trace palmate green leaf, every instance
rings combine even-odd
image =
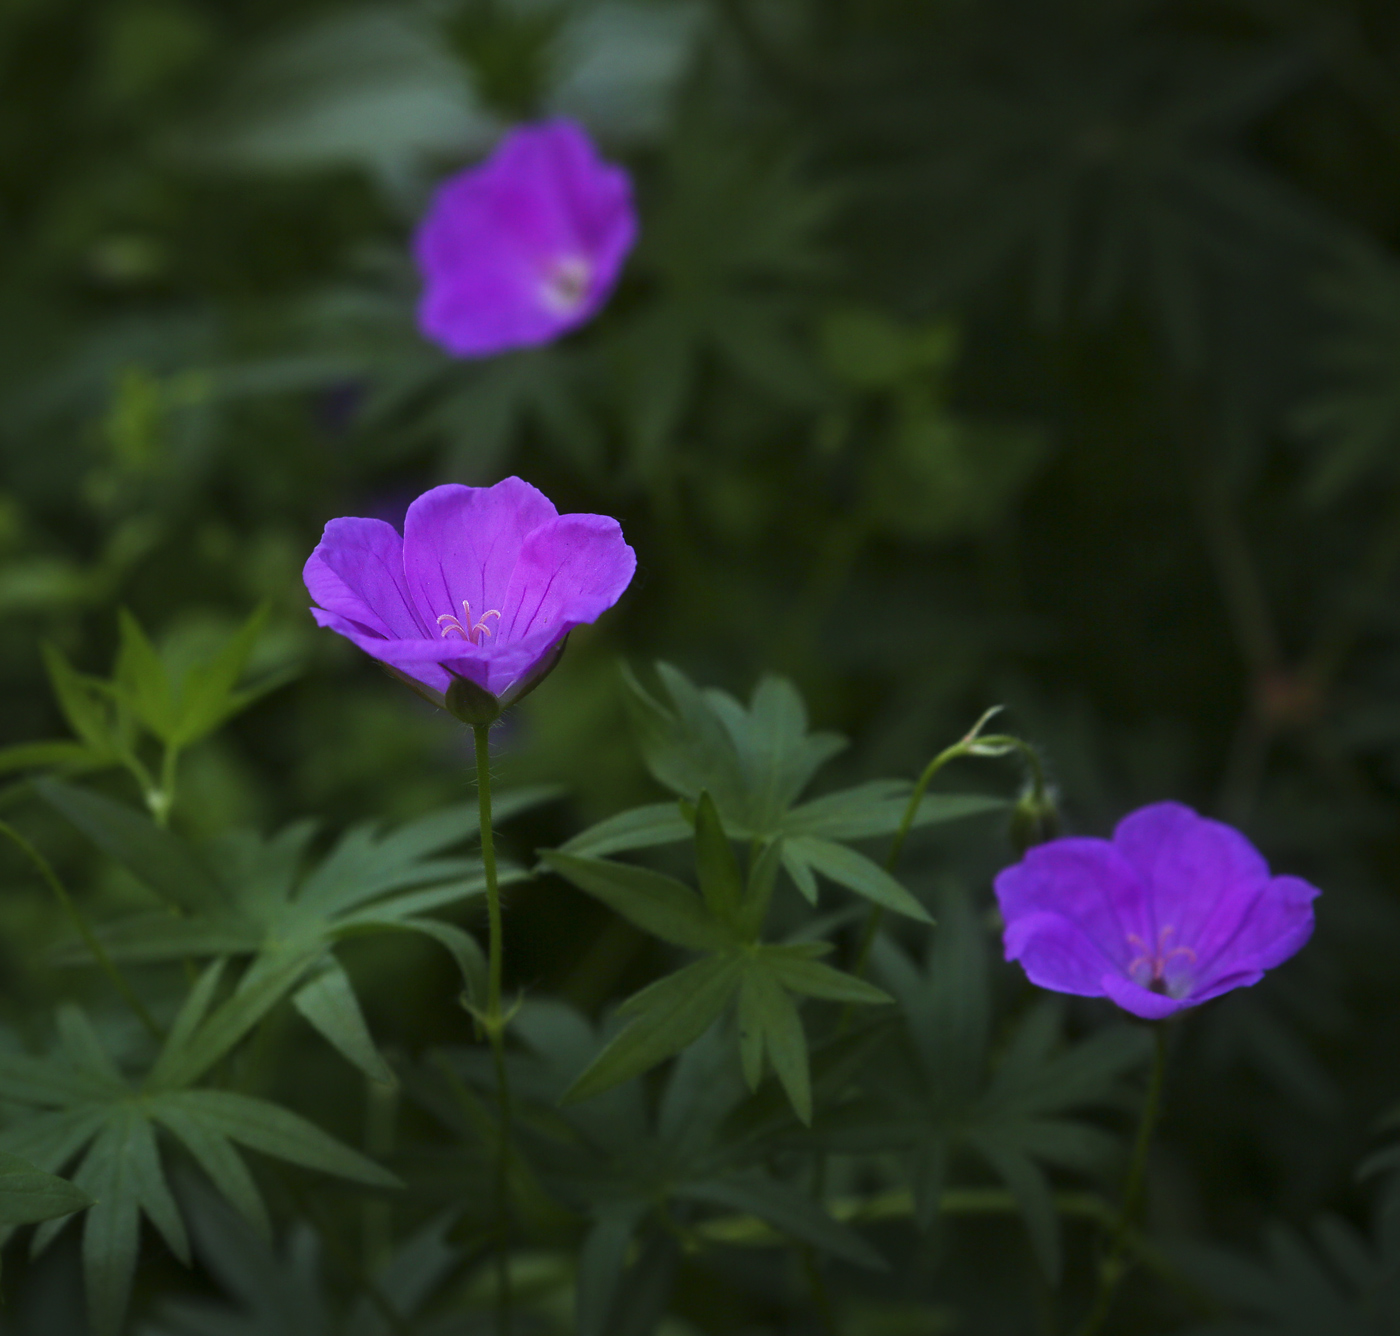
[[[674,705],[670,710],[651,696],[625,667],[623,676],[628,688],[626,699],[648,768],[660,783],[693,803],[702,791],[710,792],[727,823],[747,822],[750,815],[748,779],[728,729],[710,707],[704,695],[678,670],[662,662],[656,669]]]
[[[1123,1079],[1144,1069],[1151,1043],[1137,1026],[1111,1026],[1074,1045],[1064,1045],[1061,1007],[1050,1002],[1033,1005],[1012,1031],[1009,1041],[995,1059],[990,1046],[991,1016],[986,931],[960,887],[950,883],[939,887],[940,927],[925,965],[916,964],[887,936],[877,939],[872,961],[878,977],[898,999],[907,1046],[903,1060],[889,1065],[879,1108],[870,1106],[870,1124],[858,1133],[859,1117],[849,1121],[841,1143],[851,1149],[902,1146],[908,1156],[916,1219],[925,1228],[935,1220],[949,1162],[959,1149],[970,1150],[1001,1179],[1018,1204],[1039,1264],[1049,1277],[1061,1266],[1060,1230],[1047,1169],[1095,1170],[1116,1159],[1121,1141],[1080,1115],[1099,1106],[1119,1107],[1127,1095]]]
[[[178,725],[180,716],[176,692],[165,666],[143,630],[128,610],[122,609],[119,615],[120,642],[113,673],[113,688],[147,729],[163,741],[170,741]]]
[[[790,992],[830,1001],[858,1004],[886,1004],[895,1001],[888,993],[864,980],[821,963],[813,957],[830,949],[824,944],[764,946],[757,957],[766,972]]]
[[[218,963],[211,967],[196,986],[171,1031],[147,1081],[153,1089],[173,1089],[194,1082],[237,1045],[311,967],[321,952],[287,952],[260,957],[244,976],[235,992],[206,1018],[187,1019],[191,1003],[208,1001],[207,982],[219,969]]]
[[[100,846],[154,889],[187,911],[184,917],[142,914],[104,926],[97,931],[112,958],[149,962],[252,953],[256,958],[238,991],[201,1030],[200,1047],[181,1051],[180,1062],[216,1062],[268,1008],[315,971],[338,971],[330,954],[344,937],[370,932],[411,931],[434,940],[451,952],[470,994],[478,996],[484,971],[480,950],[464,930],[425,915],[484,893],[485,875],[480,859],[443,852],[479,833],[475,805],[452,806],[386,832],[372,825],[351,828],[319,863],[306,867],[314,826],[298,822],[268,840],[246,831],[223,836],[201,852],[128,806],[56,781],[43,780],[40,792]],[[371,1058],[362,1016],[357,1027],[349,1011],[354,995],[339,994],[333,1007],[324,973],[321,986],[304,994],[308,1018],[341,1053],[379,1081],[387,1074],[381,1060]],[[496,809],[502,818],[555,796],[554,787],[537,786],[501,795]],[[499,882],[508,886],[526,874],[504,860],[498,864]],[[75,943],[59,958],[87,964],[90,955]],[[179,1079],[194,1079],[183,1068]]]
[[[654,936],[687,949],[699,951],[720,951],[733,944],[734,936],[690,888],[678,880],[647,869],[604,860],[548,851],[541,853],[542,861],[581,889],[599,899],[623,917]]]
[[[57,647],[46,643],[43,647],[45,665],[58,703],[70,725],[94,757],[103,757],[114,763],[129,750],[131,743],[130,729],[117,716],[108,683],[74,670]]]
[[[269,615],[270,605],[262,604],[212,659],[190,666],[180,685],[178,703],[167,733],[157,733],[171,745],[180,748],[188,747],[213,732],[228,719],[288,680],[287,674],[278,674],[250,689],[236,689]]]
[[[802,698],[790,681],[773,676],[764,676],[755,687],[747,713],[731,695],[712,689],[705,693],[705,701],[724,724],[730,736],[747,781],[748,795],[756,825],[768,826],[789,809],[819,767],[845,747],[845,739],[834,733],[809,734],[807,714]]]
[[[205,1271],[229,1297],[230,1306],[212,1304],[206,1295],[195,1298],[165,1296],[141,1330],[149,1336],[274,1336],[384,1336],[390,1330],[382,1313],[364,1295],[346,1309],[344,1286],[328,1275],[320,1254],[319,1239],[305,1223],[294,1226],[283,1248],[274,1250],[272,1238],[259,1235],[195,1181],[181,1181],[180,1199],[189,1213],[195,1251]],[[378,1297],[410,1323],[458,1265],[461,1254],[445,1239],[456,1213],[441,1213],[405,1239],[372,1275]],[[433,1330],[432,1323],[413,1330]]]
[[[11,1154],[0,1152],[0,1226],[14,1226],[39,1222],[71,1214],[92,1205],[92,1199],[70,1182],[40,1170],[25,1160]]]
[[[694,1042],[729,1005],[740,985],[744,965],[736,954],[714,954],[660,980],[630,998],[618,1013],[633,1018],[568,1089],[563,1098],[570,1101],[584,1100],[645,1071]]]
[[[38,1169],[54,1174],[76,1155],[81,1155],[72,1186],[96,1202],[84,1224],[83,1252],[93,1330],[113,1334],[120,1328],[135,1264],[141,1216],[149,1219],[178,1258],[189,1260],[185,1223],[167,1184],[156,1133],[162,1127],[184,1146],[213,1182],[256,1229],[267,1230],[267,1212],[235,1144],[311,1169],[379,1188],[398,1187],[398,1180],[371,1160],[339,1142],[303,1118],[268,1101],[228,1091],[190,1088],[191,1083],[263,1014],[285,985],[268,978],[239,989],[221,1005],[214,1005],[223,967],[216,962],[201,975],[180,1008],[156,1063],[138,1085],[123,1077],[81,1012],[69,1007],[60,1015],[60,1047],[44,1059],[0,1054],[0,1086],[9,1103],[36,1110],[0,1132],[0,1150],[13,1156],[21,1147]],[[63,1226],[63,1218],[53,1218],[36,1232],[34,1249],[43,1249]]]
[[[697,802],[701,791],[710,792],[730,832],[761,834],[777,830],[782,817],[820,765],[844,746],[844,740],[833,734],[806,734],[806,710],[790,682],[765,677],[756,688],[749,711],[728,694],[713,689],[702,692],[673,666],[661,662],[656,668],[674,708],[666,709],[628,675],[629,698],[646,762],[658,780],[682,797]]]
[[[271,1224],[263,1198],[244,1161],[227,1136],[191,1111],[170,1100],[161,1100],[152,1108],[152,1117],[180,1143],[217,1189],[261,1237],[270,1241],[272,1236]]]
[[[181,1111],[210,1131],[227,1139],[285,1161],[377,1188],[394,1188],[402,1185],[399,1179],[358,1152],[337,1141],[305,1119],[274,1103],[229,1091],[201,1089],[169,1092],[159,1099],[162,1107]]]

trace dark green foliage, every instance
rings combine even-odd
[[[13,833],[0,856],[0,1230],[38,1224],[39,1260],[11,1242],[0,1331],[82,1336],[76,1308],[151,1336],[496,1336],[500,1254],[508,1254],[515,1336],[1078,1335],[1117,1238],[1126,1270],[1099,1336],[1388,1334],[1398,1324],[1394,1130],[1376,1118],[1396,1104],[1400,840],[1400,27],[1383,0],[451,0],[363,5],[344,0],[7,0],[0,11],[0,812]],[[634,588],[491,735],[505,909],[506,1060],[515,1119],[502,1140],[493,1065],[477,1031],[488,986],[470,738],[308,617],[300,566],[331,516],[400,517],[409,498],[439,481],[486,483],[518,471],[567,510],[617,515],[640,558]],[[1117,1219],[1149,1044],[1105,1003],[1040,998],[1000,959],[989,880],[1028,838],[1104,833],[1133,806],[1171,796],[1242,826],[1275,866],[1322,886],[1317,937],[1296,961],[1171,1026],[1165,1107],[1139,1222]],[[551,346],[458,362],[418,336],[409,238],[431,190],[516,117],[577,115],[636,182],[640,243],[600,317]],[[1021,788],[1013,754],[968,753],[907,813],[919,770],[998,703],[998,728],[1034,743],[1052,790]]]

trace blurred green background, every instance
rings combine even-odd
[[[1377,0],[456,0],[366,6],[337,0],[1,0],[0,42],[0,744],[65,736],[39,650],[49,640],[84,671],[107,672],[125,607],[179,665],[271,603],[254,667],[293,678],[184,759],[178,824],[191,834],[317,818],[408,817],[469,794],[470,740],[309,619],[299,570],[327,518],[348,513],[396,519],[426,485],[527,476],[565,509],[616,514],[641,561],[633,589],[499,732],[502,782],[559,782],[568,797],[525,822],[523,840],[551,841],[654,792],[626,727],[617,662],[675,661],[696,680],[745,694],[764,669],[793,677],[818,724],[853,738],[835,776],[910,775],[992,703],[1046,754],[1070,830],[1100,834],[1133,805],[1171,796],[1242,825],[1276,864],[1323,886],[1316,943],[1280,977],[1221,1004],[1190,1037],[1164,1135],[1166,1227],[1248,1247],[1263,1222],[1335,1211],[1364,1222],[1371,1193],[1353,1176],[1400,1084],[1400,258],[1400,10]],[[483,153],[512,119],[575,115],[635,174],[642,238],[614,300],[592,326],[550,348],[454,363],[417,336],[406,240],[436,180]],[[601,916],[554,883],[517,892],[514,976],[595,1007],[636,962],[612,959]],[[18,861],[4,854],[0,925],[5,1020],[68,988],[36,955],[57,919]],[[407,1044],[459,1024],[434,1010],[444,975],[406,978],[397,946],[378,965],[380,1023]],[[15,786],[4,799],[56,848],[69,838]]]

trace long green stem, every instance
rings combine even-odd
[[[512,1321],[512,1301],[509,1266],[510,1220],[511,1101],[503,1037],[507,1022],[501,1006],[503,959],[503,924],[492,829],[489,754],[489,724],[473,725],[479,798],[481,853],[486,879],[489,931],[488,954],[488,987],[485,1017],[479,1019],[491,1045],[499,1105],[499,1135],[495,1171],[495,1204],[499,1228],[497,1244],[497,1336],[510,1336]]]
[[[1099,1283],[1093,1306],[1077,1336],[1096,1336],[1107,1317],[1118,1286],[1127,1268],[1127,1256],[1144,1195],[1146,1165],[1152,1136],[1160,1109],[1165,1069],[1165,1029],[1160,1023],[1154,1026],[1154,1056],[1150,1079],[1125,1184],[1121,1209],[1109,1251],[1100,1268]]]
[[[953,760],[970,755],[992,756],[1018,752],[1023,756],[1031,773],[1032,790],[1037,800],[1044,801],[1046,788],[1044,771],[1035,749],[1023,740],[1010,735],[981,735],[980,730],[996,710],[988,710],[962,739],[943,750],[930,761],[913,788],[885,859],[885,871],[893,873],[898,864],[901,854],[929,785],[941,770]],[[883,916],[883,907],[875,905],[867,917],[858,946],[853,972],[863,977]]]
[[[45,857],[24,837],[6,822],[0,820],[0,832],[19,848],[34,866],[49,887],[98,964],[142,1025],[157,1042],[163,1042],[165,1036],[161,1028],[120,972]]]

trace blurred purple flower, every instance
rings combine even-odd
[[[518,127],[507,135],[488,161],[452,176],[440,187],[415,235],[414,252],[426,283],[417,315],[423,333],[456,356],[477,357],[545,343],[588,320],[608,298],[638,230],[626,170],[601,160],[582,127],[563,119]]]
[[[1032,848],[1021,861],[999,873],[994,885],[1005,923],[1004,945],[1007,959],[1019,961],[1033,984],[1064,993],[1106,997],[1138,1017],[1158,1019],[1262,979],[1263,973],[1294,955],[1312,936],[1314,887],[1295,876],[1272,877],[1261,855],[1240,832],[1177,803],[1164,802],[1142,808],[1119,822],[1112,840],[1066,837]]]
[[[594,620],[617,601],[632,579],[637,561],[615,518],[589,514],[560,514],[542,492],[512,476],[487,489],[447,484],[422,493],[407,509],[403,536],[383,519],[333,518],[303,569],[306,586],[318,606],[311,609],[318,623],[343,635],[438,704],[450,707],[449,690],[465,681],[497,698],[487,706],[502,708],[528,691],[554,664],[571,629]]]

